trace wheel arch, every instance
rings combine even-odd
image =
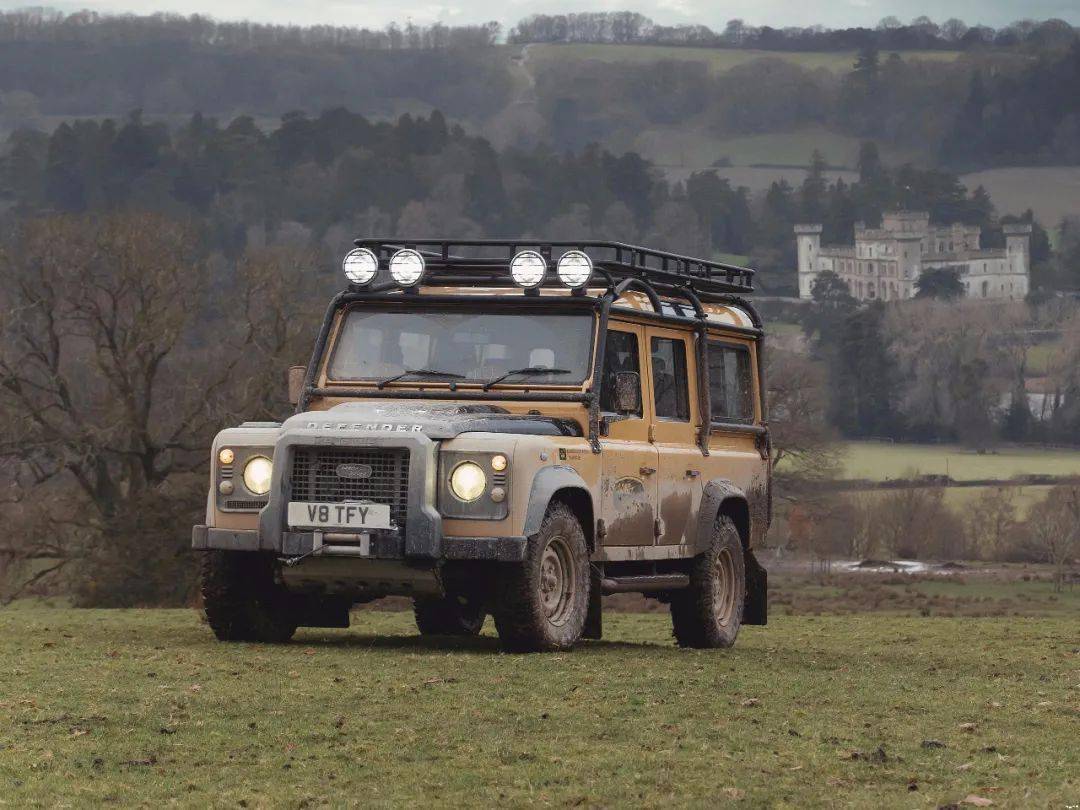
[[[748,497],[742,489],[728,479],[713,479],[705,485],[699,509],[697,539],[695,553],[704,551],[707,543],[711,542],[713,527],[719,514],[729,515],[738,530],[744,550],[749,550],[751,531],[751,516]]]
[[[545,514],[551,502],[560,501],[570,507],[579,518],[590,553],[595,550],[595,536],[594,505],[591,492],[578,472],[571,467],[559,465],[545,468],[537,473],[533,481],[523,531],[524,536],[530,536],[539,530]]]

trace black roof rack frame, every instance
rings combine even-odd
[[[363,238],[355,240],[355,246],[373,250],[384,270],[395,251],[412,248],[423,255],[427,269],[425,286],[463,286],[471,284],[490,286],[515,286],[506,271],[513,256],[523,250],[532,250],[541,254],[548,263],[549,271],[542,287],[560,286],[553,272],[560,255],[567,250],[581,250],[589,255],[598,274],[606,279],[609,287],[628,278],[636,278],[651,284],[689,290],[702,301],[729,300],[732,295],[752,294],[754,270],[742,266],[671,253],[623,243],[591,240],[566,241],[482,239],[468,240],[389,238]]]

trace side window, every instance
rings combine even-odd
[[[652,376],[655,401],[655,411],[657,418],[684,421],[689,421],[689,408],[685,341],[679,339],[653,337],[651,341]]]
[[[601,410],[611,412],[617,410],[614,400],[615,388],[615,374],[622,372],[632,372],[640,375],[640,363],[637,337],[634,333],[609,330],[606,337],[604,357],[603,382],[601,401]],[[640,405],[635,415],[640,417],[642,413]]]
[[[747,348],[715,343],[709,343],[708,348],[709,376],[711,407],[712,422],[749,424],[753,422],[754,416],[750,354]]]

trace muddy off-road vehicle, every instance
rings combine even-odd
[[[349,286],[330,303],[308,366],[290,369],[289,388],[297,412],[283,423],[248,423],[221,432],[214,441],[206,524],[194,527],[193,548],[204,550],[203,594],[208,622],[220,640],[285,641],[301,626],[346,627],[352,605],[389,595],[412,596],[421,634],[476,634],[490,613],[505,650],[564,650],[581,638],[601,637],[601,595],[636,591],[670,605],[675,641],[686,647],[728,647],[743,624],[766,623],[766,573],[752,555],[770,523],[769,439],[763,401],[761,320],[743,295],[752,291],[752,270],[623,244],[364,239],[343,260]]]

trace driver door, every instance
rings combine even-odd
[[[649,427],[651,416],[651,400],[644,372],[643,353],[645,345],[645,328],[629,324],[611,324],[606,337],[601,411],[610,417],[608,435],[601,438],[602,452],[601,515],[606,531],[603,546],[653,546],[656,540],[656,518],[658,450],[649,440]],[[616,413],[614,375],[626,372],[638,373],[640,389],[639,407],[635,413]]]

